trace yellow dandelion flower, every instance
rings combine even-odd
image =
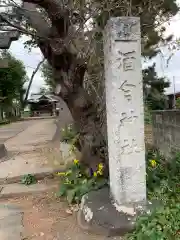
[[[99,163],[98,168],[98,169],[100,172],[103,168],[104,167],[102,163]]]
[[[104,173],[100,170],[98,170],[97,172],[97,176],[98,175],[102,176],[103,174]]]
[[[156,160],[151,160],[150,162],[152,167],[156,167],[157,164]]]
[[[65,176],[67,174],[64,172],[58,172],[57,175],[60,176]]]
[[[74,159],[74,164],[77,165],[78,165],[79,161],[80,160]]]
[[[97,177],[97,172],[94,172],[93,175],[95,177]]]

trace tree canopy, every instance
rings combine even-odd
[[[2,54],[1,59],[7,59],[8,63],[8,68],[0,68],[0,97],[4,99],[3,102],[4,104],[9,105],[11,106],[13,101],[14,100],[18,101],[22,104],[25,91],[24,85],[27,80],[27,77],[25,67],[22,61],[19,60],[14,57],[13,57],[11,53],[3,50]]]
[[[154,110],[160,110],[165,108],[166,107],[166,103],[165,88],[168,88],[170,85],[169,81],[165,78],[161,77],[158,77],[156,72],[155,69],[155,64],[152,64],[154,65],[148,67],[148,68],[143,70],[143,78],[144,96],[144,100],[149,109]]]

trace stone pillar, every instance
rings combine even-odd
[[[109,160],[110,180],[110,188],[113,199],[117,205],[121,205],[129,203],[146,201],[146,184],[145,155],[144,132],[144,119],[143,98],[143,94],[141,66],[141,44],[140,23],[140,19],[136,17],[121,17],[117,18],[111,18],[108,22],[105,30],[104,41],[105,75],[106,97],[107,123]]]
[[[110,179],[110,190],[107,186],[96,191],[90,192],[82,198],[80,210],[78,213],[78,224],[82,229],[109,236],[119,235],[123,235],[134,229],[137,216],[146,213],[150,213],[155,207],[152,203],[146,200],[146,180],[145,157],[144,130],[143,88],[142,85],[141,60],[141,45],[140,22],[139,18],[131,17],[118,17],[109,19],[104,35],[105,84],[106,90],[107,129],[108,141]]]

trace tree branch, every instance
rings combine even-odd
[[[48,38],[51,29],[48,23],[42,16],[42,14],[37,11],[36,6],[35,4],[29,3],[24,2],[23,7],[23,15],[27,17],[29,22],[33,28],[37,31],[38,34],[43,37]]]
[[[44,57],[43,60],[39,62],[37,66],[33,72],[31,76],[31,79],[30,79],[28,87],[26,93],[24,100],[25,105],[26,104],[28,97],[31,86],[35,75],[38,71],[41,65],[44,63],[45,59]]]
[[[4,22],[8,24],[8,26],[12,27],[16,29],[22,33],[28,35],[35,37],[33,36],[36,36],[32,33],[28,31],[24,28],[22,27],[18,24],[13,23],[6,18],[6,17],[1,14],[0,15],[0,19]]]
[[[27,3],[37,4],[38,5],[44,9],[45,9],[48,14],[48,15],[52,22],[52,25],[55,26],[59,34],[59,37],[63,38],[67,35],[70,24],[70,18],[69,20],[70,14],[70,10],[64,7],[60,0],[55,0],[23,0],[24,4]]]

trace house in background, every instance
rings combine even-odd
[[[167,105],[168,109],[173,109],[174,107],[174,93],[170,93],[172,94],[167,94],[168,100],[166,101],[168,101]],[[176,92],[175,95],[175,99],[178,100],[176,99],[180,97],[180,92]]]
[[[31,94],[30,98],[28,100],[28,104],[31,114],[31,116],[39,116],[46,115],[55,116],[57,112],[58,108],[58,105],[59,99],[57,99],[54,95],[46,94]]]
[[[58,116],[59,120],[59,126],[60,128],[64,128],[67,124],[69,124],[73,122],[72,116],[65,102],[60,98],[54,95],[50,94],[31,94],[30,98],[28,100],[28,105],[26,108],[29,112],[30,110],[30,116],[35,116],[50,115],[54,115]]]

